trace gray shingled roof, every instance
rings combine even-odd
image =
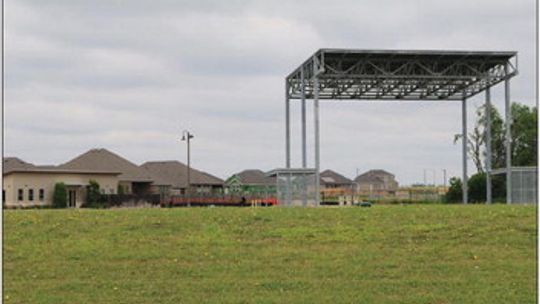
[[[275,183],[275,177],[267,177],[263,171],[258,169],[249,169],[242,171],[233,175],[233,176],[237,176],[237,177],[242,184],[247,185],[274,185]]]
[[[52,165],[35,165],[23,161],[18,158],[14,157],[7,157],[3,159],[3,174],[6,175],[14,172],[37,173],[66,173],[89,174],[106,174],[119,175],[119,172],[111,171],[98,170],[88,169],[67,169]]]
[[[122,172],[118,177],[120,181],[139,182],[152,182],[153,180],[149,173],[140,167],[116,154],[105,149],[92,149],[81,155],[57,167],[64,169],[79,170],[88,170],[111,171]]]
[[[178,161],[151,161],[143,164],[141,166],[154,180],[154,185],[169,185],[175,188],[187,188],[187,166]],[[193,185],[202,185],[219,186],[223,185],[223,180],[210,174],[191,168],[190,171],[190,183]]]
[[[390,175],[388,176],[394,177],[394,175],[384,170],[378,169],[374,169],[376,170],[371,170],[364,173],[356,177],[355,180],[357,182],[384,182],[384,181],[381,177],[381,176],[386,175]]]
[[[348,185],[352,184],[352,180],[334,171],[328,169],[320,173],[321,183],[324,184]]]
[[[5,157],[3,160],[3,164],[2,171],[3,169],[3,174],[6,174],[13,171],[19,170],[23,170],[35,167],[32,163],[28,163],[16,157]]]

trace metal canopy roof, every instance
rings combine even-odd
[[[423,51],[320,49],[295,70],[286,78],[288,99],[301,99],[304,88],[304,98],[314,99],[315,76],[318,80],[318,99],[340,99],[351,100],[374,99],[431,100],[460,100],[473,96],[494,85],[517,74],[517,52],[453,51]]]

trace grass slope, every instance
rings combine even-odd
[[[4,303],[345,303],[534,303],[536,299],[536,208],[529,206],[418,206],[376,206],[372,208],[328,208],[308,209],[286,208],[209,208],[98,210],[33,210],[4,212]]]

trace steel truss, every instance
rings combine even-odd
[[[305,98],[314,99],[314,75],[319,79],[319,99],[390,99],[413,100],[460,100],[471,97],[517,73],[517,61],[512,62],[511,58],[517,58],[516,52],[491,52],[379,51],[322,49],[317,52],[286,78],[289,85],[288,98],[295,99],[302,99],[302,71],[304,76]]]
[[[286,77],[286,166],[290,169],[290,144],[289,99],[302,99],[302,166],[306,168],[305,123],[305,99],[314,99],[315,133],[315,156],[316,178],[318,182],[319,166],[318,103],[319,99],[347,100],[459,100],[463,102],[463,135],[466,140],[466,111],[465,100],[505,80],[506,117],[509,118],[509,79],[517,74],[517,52],[480,52],[458,51],[406,51],[372,50],[321,49],[311,56],[301,65]],[[465,154],[464,150],[463,173],[463,180],[467,180]],[[490,107],[488,91],[485,104]],[[463,201],[468,202],[465,190]],[[507,131],[511,127],[507,118]],[[507,152],[511,144],[507,142]],[[511,160],[507,160],[508,168]],[[487,201],[491,201],[490,194]]]

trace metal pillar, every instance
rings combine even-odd
[[[314,77],[314,122],[315,128],[314,126],[315,140],[315,184],[316,206],[320,205],[320,154],[319,131],[319,82],[318,77]]]
[[[290,160],[290,114],[289,91],[289,84],[287,80],[286,79],[285,88],[285,104],[286,110],[285,114],[286,118],[286,126],[285,130],[286,136],[286,168],[290,168],[291,163]]]
[[[505,138],[506,160],[506,201],[508,205],[512,203],[512,183],[511,160],[512,157],[511,152],[511,122],[512,118],[511,114],[510,93],[510,82],[509,78],[505,78],[505,122],[506,134]],[[508,74],[508,68],[509,70],[508,63],[505,67],[505,74]]]
[[[491,132],[491,99],[490,88],[488,87],[485,92],[485,104],[486,126],[486,139],[485,137],[486,145],[486,157],[485,161],[486,171],[486,203],[491,205],[492,201],[492,184],[491,171],[492,167]]]
[[[467,174],[467,118],[466,101],[466,97],[462,101],[462,164],[463,168],[462,185],[462,190],[463,194],[462,195],[463,203],[466,204],[468,203],[468,187],[467,183],[468,179]]]
[[[307,160],[306,137],[306,111],[305,88],[305,83],[304,68],[301,71],[301,123],[302,127],[301,129],[302,151],[302,167],[305,168],[307,167]],[[303,178],[302,204],[302,205],[307,207],[307,183],[306,178],[304,175]]]
[[[301,99],[301,120],[302,128],[301,132],[302,144],[302,167],[305,168],[307,167],[307,160],[306,139],[306,110],[305,89],[305,80],[304,71],[302,68],[301,73],[301,84],[302,82],[301,91],[302,96]]]

